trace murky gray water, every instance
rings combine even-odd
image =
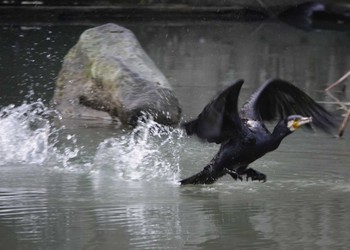
[[[187,138],[181,130],[161,128],[152,122],[141,124],[133,132],[116,130],[113,126],[85,121],[69,120],[50,121],[47,117],[53,112],[47,107],[54,88],[53,84],[63,57],[86,27],[3,27],[0,31],[0,73],[1,77],[0,94],[0,237],[1,249],[347,249],[350,243],[350,155],[349,130],[342,139],[318,133],[310,134],[300,130],[286,139],[279,149],[254,163],[255,168],[268,176],[267,183],[235,182],[226,176],[212,186],[179,186],[177,181],[202,169],[216,151],[217,145],[202,144],[194,138]],[[330,98],[320,90],[350,69],[350,33],[329,31],[305,32],[282,24],[266,23],[201,22],[197,23],[122,23],[133,30],[146,50],[169,79],[182,104],[185,118],[195,116],[217,91],[238,78],[247,79],[242,91],[242,101],[263,81],[273,76],[292,81],[320,102],[330,102]],[[342,94],[336,93],[340,99],[349,99],[349,90]],[[327,103],[326,108],[334,110],[335,106]]]

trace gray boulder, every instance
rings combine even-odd
[[[131,31],[115,24],[106,24],[101,26],[89,29],[82,33],[78,42],[65,57],[62,67],[57,79],[53,103],[63,117],[75,117],[99,119],[117,120],[126,125],[135,125],[138,118],[144,113],[151,114],[157,123],[169,125],[178,124],[181,114],[181,110],[178,100],[174,95],[168,81],[141,47],[134,35]]]

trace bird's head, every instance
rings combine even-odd
[[[304,125],[312,122],[312,117],[305,117],[298,115],[290,115],[292,116],[288,116],[285,120],[285,124],[290,131],[293,132],[297,129]]]
[[[305,117],[298,115],[291,115],[279,121],[277,125],[275,127],[272,134],[271,139],[276,143],[274,144],[273,144],[275,148],[276,149],[282,140],[284,138],[292,133],[299,128],[304,125],[312,122],[312,117]]]
[[[288,135],[290,134],[302,126],[311,122],[312,122],[312,118],[310,117],[305,117],[298,115],[291,115],[281,120],[276,126],[273,132],[276,138],[283,138]]]

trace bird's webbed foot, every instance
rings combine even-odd
[[[266,182],[267,178],[266,175],[258,171],[251,168],[247,168],[245,172],[246,176],[246,180],[248,181],[250,177],[252,181],[258,180],[256,181],[259,181]]]
[[[234,170],[231,170],[226,168],[224,169],[226,173],[230,175],[233,179],[237,181],[238,179],[242,181],[243,179],[241,175],[239,174]]]

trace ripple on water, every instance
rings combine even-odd
[[[43,230],[48,219],[48,214],[46,194],[45,190],[24,188],[10,188],[12,189],[0,188],[0,216],[2,222],[11,226],[16,226],[18,234],[21,240],[26,240],[37,241],[41,239]]]

